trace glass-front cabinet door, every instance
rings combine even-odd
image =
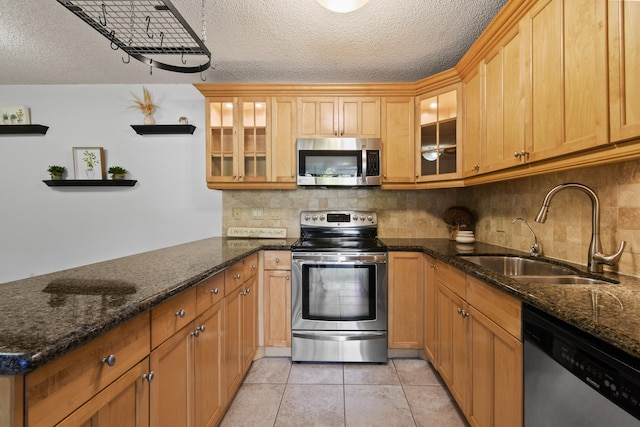
[[[209,115],[208,119],[207,180],[215,183],[224,182],[235,183],[250,182],[266,182],[269,175],[270,165],[268,161],[269,130],[268,123],[268,98],[247,98],[230,97],[226,98],[208,98]]]
[[[459,115],[459,87],[448,88],[443,92],[424,95],[418,98],[416,106],[419,123],[416,139],[418,146],[418,157],[416,163],[416,182],[459,178],[461,167],[460,162],[459,141],[461,122]]]

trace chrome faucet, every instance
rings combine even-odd
[[[541,245],[538,241],[537,237],[535,233],[531,227],[525,219],[520,217],[516,217],[512,222],[512,224],[514,224],[518,221],[522,221],[527,227],[530,231],[534,238],[534,242],[530,247],[530,256],[535,257],[539,257],[542,253],[542,249]]]
[[[626,245],[626,241],[621,241],[618,251],[612,255],[603,255],[602,250],[599,233],[600,233],[599,210],[600,212],[599,200],[595,192],[587,186],[577,183],[565,183],[552,188],[545,197],[543,203],[535,221],[543,224],[546,220],[550,201],[556,193],[564,189],[573,188],[581,191],[588,195],[592,203],[592,234],[588,254],[588,271],[594,273],[603,273],[603,264],[614,265],[618,262]]]

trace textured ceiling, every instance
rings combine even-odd
[[[324,9],[314,0],[205,0],[206,45],[212,54],[212,68],[202,74],[207,82],[305,82],[328,83],[415,81],[453,67],[503,6],[507,0],[370,0],[363,8],[348,14],[338,14]],[[112,51],[109,41],[54,0],[2,0],[0,11],[0,84],[201,83],[199,74],[186,74],[154,69],[136,60],[124,65],[122,51]],[[173,4],[198,34],[202,33],[201,0],[173,0]]]

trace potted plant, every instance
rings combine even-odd
[[[129,108],[135,108],[142,112],[145,116],[144,124],[149,125],[155,124],[155,120],[153,114],[157,107],[152,101],[150,93],[146,87],[143,87],[143,100],[140,99],[134,95],[134,104]]]
[[[125,168],[118,166],[112,166],[108,169],[108,173],[112,175],[112,179],[117,180],[124,179],[127,172],[128,172]]]
[[[9,121],[9,114],[5,112],[6,113],[2,113],[2,120],[3,124],[7,124]]]
[[[63,175],[66,169],[64,166],[54,165],[50,165],[48,169],[47,170],[53,180],[58,180],[63,179]]]

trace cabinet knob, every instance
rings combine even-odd
[[[143,374],[142,377],[143,380],[148,380],[150,382],[152,381],[155,375],[153,371],[152,371],[147,374]]]
[[[385,174],[384,173],[383,177],[386,181],[387,178],[387,175]]]
[[[279,258],[276,258],[275,261],[275,263],[279,263],[280,262]]]
[[[245,291],[245,295],[250,293],[250,289],[246,289]]]
[[[462,309],[461,308],[457,308],[457,312],[458,314],[462,314]]]
[[[286,276],[286,280],[289,281],[290,279],[290,277],[288,276]]]
[[[246,291],[244,290],[240,292],[241,297],[242,296],[245,296],[246,295]]]
[[[183,309],[180,310],[175,313],[175,315],[181,318],[184,318],[186,314],[185,310]]]
[[[200,332],[204,332],[205,330],[205,326],[204,324],[200,326],[195,329],[199,330]]]
[[[254,270],[258,267],[255,265],[256,264],[250,266],[251,271],[252,270]]]
[[[437,269],[437,265],[435,264],[430,264],[430,268]]]
[[[200,332],[196,327],[196,330],[195,331],[191,333],[191,335],[197,338],[199,336]]]
[[[213,294],[216,294],[216,296],[219,292],[219,290],[220,289],[216,288],[209,291]]]
[[[240,274],[236,274],[235,276],[234,274],[234,278],[237,280],[238,280],[242,277],[241,276]]]
[[[475,166],[474,164],[474,170],[479,171],[480,167],[477,163]]]
[[[337,130],[334,130],[334,135],[337,136],[338,134]]]
[[[116,362],[116,358],[115,355],[111,354],[101,359],[101,363],[112,367],[113,366],[114,366]]]

